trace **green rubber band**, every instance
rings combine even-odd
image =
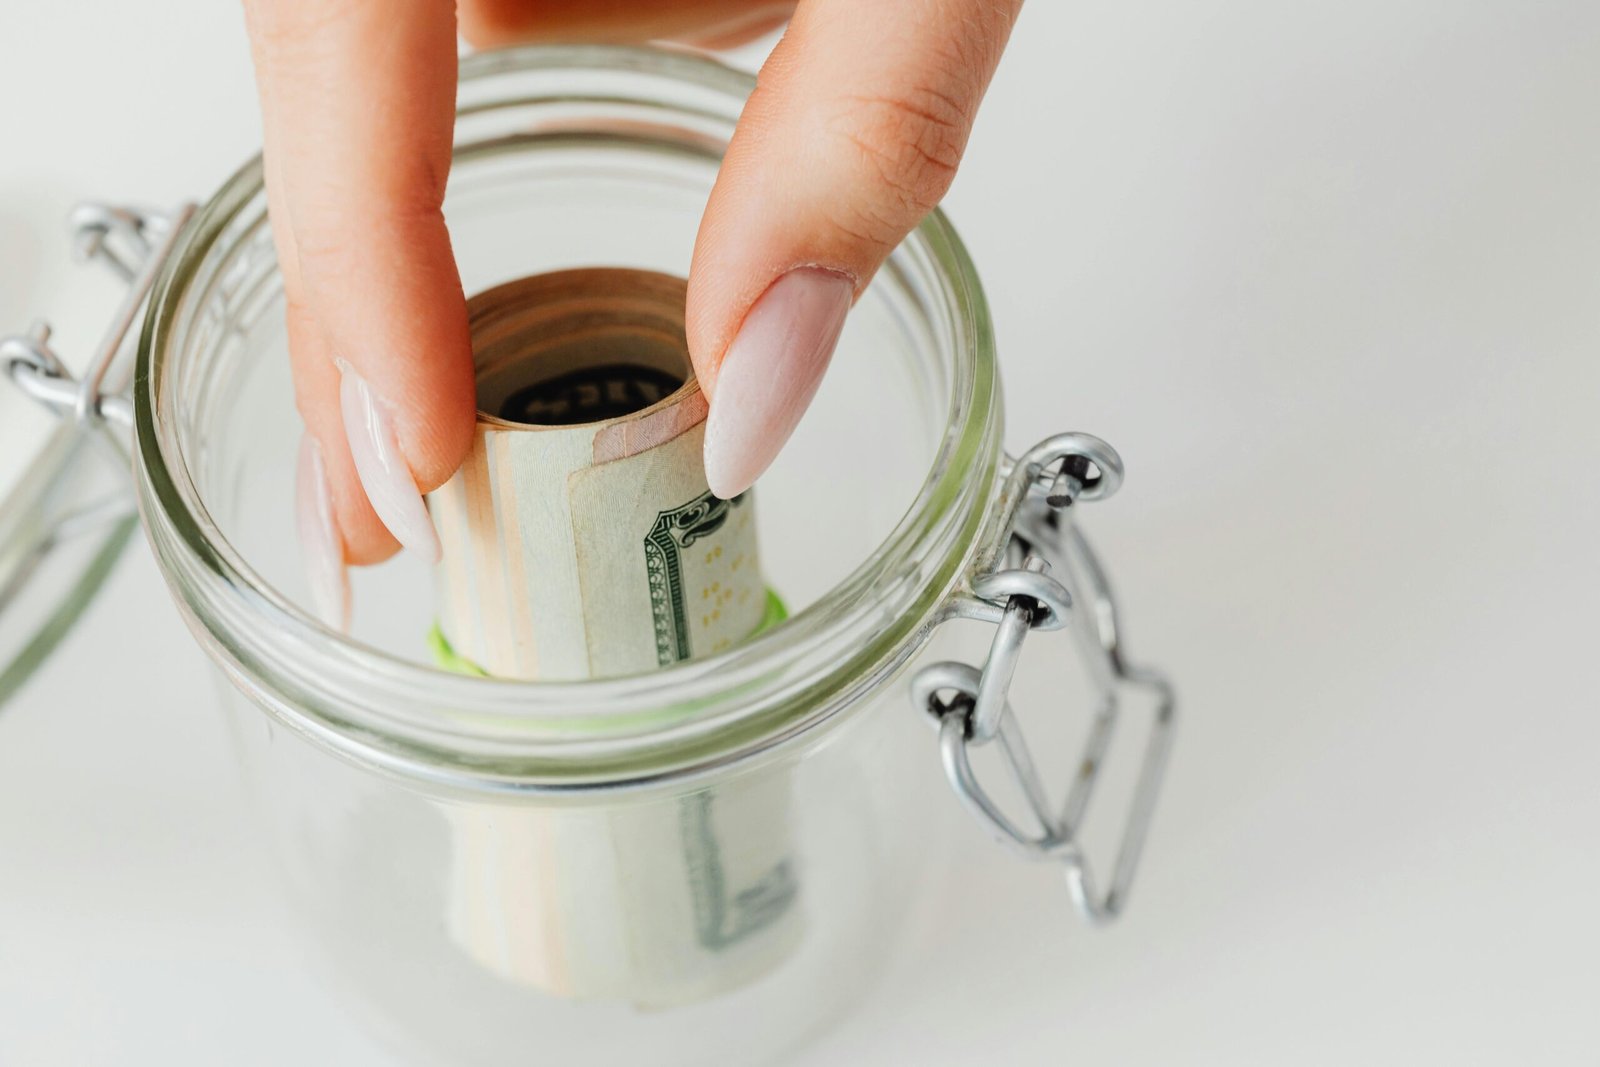
[[[789,612],[784,602],[770,586],[766,588],[765,611],[762,619],[750,636],[756,636],[784,622],[789,616]]]
[[[471,660],[457,653],[443,632],[439,623],[435,621],[428,634],[427,641],[433,654],[436,666],[455,673],[480,677],[488,677],[487,672]]]
[[[445,670],[464,675],[479,677],[490,677],[489,673],[470,659],[457,653],[443,632],[439,623],[435,621],[427,636],[427,642],[437,666]],[[784,622],[789,616],[788,609],[779,595],[769,586],[766,591],[763,617],[751,635],[756,636]]]

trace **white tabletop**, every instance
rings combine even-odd
[[[1001,857],[954,804],[934,813],[957,839],[959,870],[936,892],[940,933],[897,964],[877,996],[801,1063],[1491,1063],[1592,1061],[1600,979],[1597,593],[1600,471],[1600,135],[1600,7],[1578,0],[1322,4],[1033,2],[1024,16],[948,207],[983,272],[998,322],[1013,448],[1059,428],[1089,429],[1119,444],[1131,468],[1127,489],[1088,521],[1118,574],[1137,652],[1168,667],[1185,698],[1178,746],[1130,913],[1110,931],[1080,928],[1054,875]],[[202,655],[177,620],[147,552],[138,546],[57,658],[0,716],[0,1064],[380,1064],[385,1058],[306,974],[246,809]],[[59,221],[84,196],[162,205],[214,189],[259,141],[242,27],[235,5],[96,3],[5,5],[0,24],[0,331],[50,316],[67,352],[85,353],[109,308],[105,289],[69,263]],[[1041,703],[1051,680],[1028,676],[1025,700]]]

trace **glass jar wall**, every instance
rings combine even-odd
[[[960,827],[930,751],[931,737],[911,716],[897,685],[874,695],[830,736],[759,766],[631,795],[523,798],[434,789],[337,757],[270,717],[230,686],[223,693],[249,782],[315,962],[330,988],[388,1045],[410,1061],[458,1065],[530,1063],[635,1064],[762,1063],[796,1046],[865,997],[884,964],[919,927],[917,907],[938,870],[946,828]]]
[[[357,574],[355,627],[348,638],[321,627],[306,609],[288,503],[300,427],[291,400],[281,303],[257,166],[244,169],[202,211],[158,285],[141,338],[137,478],[149,536],[180,607],[230,683],[224,699],[289,890],[327,972],[396,1048],[447,1063],[525,1062],[558,1050],[564,1062],[757,1062],[790,1047],[853,1002],[909,923],[938,833],[929,833],[928,799],[938,777],[932,742],[896,681],[919,651],[988,526],[1000,468],[998,402],[988,318],[970,265],[944,219],[935,215],[898,250],[852,314],[829,377],[799,433],[758,489],[764,570],[795,611],[790,621],[731,651],[636,678],[545,685],[453,676],[428,664],[431,575],[405,559]],[[641,50],[561,47],[482,55],[465,62],[447,217],[468,293],[538,272],[602,264],[686,274],[696,225],[750,79],[698,57]]]

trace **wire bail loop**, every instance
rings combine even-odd
[[[50,344],[51,328],[47,322],[36,321],[26,333],[0,339],[0,367],[17,388],[57,414],[86,426],[108,422],[130,429],[133,421],[132,398],[107,386],[107,377],[163,265],[195,207],[185,204],[171,214],[87,202],[76,207],[71,216],[74,249],[81,258],[99,260],[130,285],[82,378],[75,378]]]
[[[1106,499],[1120,487],[1125,472],[1120,456],[1109,444],[1088,434],[1064,433],[1044,440],[1015,463],[1001,499],[1006,514],[963,603],[956,605],[949,616],[989,621],[997,627],[982,669],[952,660],[931,664],[912,677],[913,703],[937,722],[942,766],[955,795],[998,840],[1023,858],[1061,863],[1070,897],[1080,914],[1091,924],[1105,923],[1122,912],[1146,837],[1171,744],[1177,702],[1170,684],[1157,672],[1129,665],[1123,652],[1117,607],[1107,574],[1075,523],[1075,503]],[[1066,628],[1072,632],[1096,690],[1094,715],[1077,773],[1060,808],[1052,805],[1009,700],[1009,687],[1029,633]],[[1139,689],[1151,694],[1156,711],[1108,886],[1102,895],[1079,843],[1079,828],[1100,773],[1125,693]],[[973,771],[971,750],[998,739],[1007,771],[1026,801],[1033,828],[1021,826],[996,803]]]

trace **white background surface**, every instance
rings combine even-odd
[[[1036,1],[1027,9],[948,207],[984,274],[998,323],[1014,449],[1058,428],[1092,429],[1120,445],[1132,473],[1123,495],[1091,517],[1133,614],[1134,650],[1171,670],[1185,698],[1180,740],[1130,916],[1107,933],[1077,926],[1057,878],[1001,858],[953,804],[929,815],[959,837],[960,872],[937,893],[942,932],[897,966],[878,996],[802,1063],[1577,1063],[1596,1057],[1600,878],[1596,631],[1600,368],[1600,8],[1583,0],[1145,3]],[[200,654],[178,622],[146,552],[137,548],[53,665],[0,716],[0,1064],[383,1063],[382,1057],[305,975],[254,837]],[[85,353],[110,306],[106,288],[69,264],[60,223],[72,201],[91,196],[162,204],[213,190],[259,141],[241,21],[233,5],[212,1],[4,5],[0,33],[0,329],[52,317],[68,352]]]

